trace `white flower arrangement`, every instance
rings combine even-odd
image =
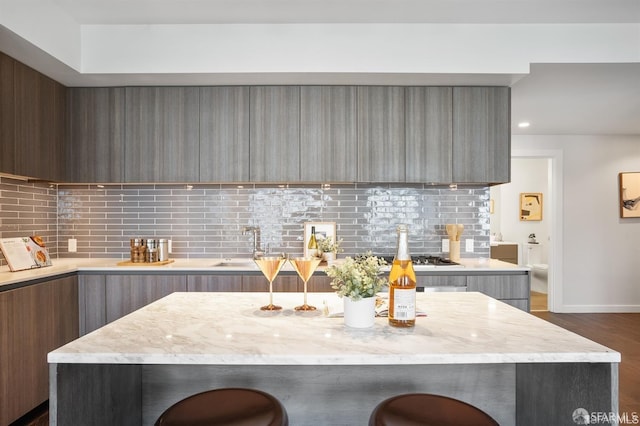
[[[323,253],[338,253],[343,252],[343,249],[340,247],[343,240],[341,239],[334,242],[333,237],[330,236],[325,238],[319,239],[317,243],[318,245],[318,249]]]
[[[369,252],[356,258],[346,257],[343,262],[331,266],[325,269],[325,273],[332,279],[331,286],[340,297],[349,297],[353,302],[362,298],[374,297],[376,293],[380,291],[387,282],[386,278],[381,275],[380,268],[388,263],[384,259],[372,255]]]

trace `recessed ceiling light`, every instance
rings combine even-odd
[[[530,126],[530,123],[528,122],[520,122],[519,124],[518,122],[518,127],[521,128],[526,128]]]

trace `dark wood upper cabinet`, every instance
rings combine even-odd
[[[251,88],[250,121],[250,180],[256,182],[294,182],[300,180],[300,86],[257,86]]]
[[[0,52],[0,172],[9,173],[15,173],[15,167],[14,160],[15,158],[15,115],[14,104],[15,100],[14,91],[14,60],[8,56]]]
[[[136,183],[245,182],[377,182],[498,184],[510,181],[510,88],[504,87],[303,86],[144,87],[94,88],[67,88],[0,52],[0,172],[56,181],[109,183],[114,182]]]
[[[389,86],[379,87],[357,87],[358,108],[358,181],[365,182],[403,182],[405,178],[405,147],[404,88]]]
[[[131,87],[125,89],[125,182],[197,182],[199,178],[199,95],[200,91],[198,87]]]
[[[447,183],[452,182],[452,87],[406,87],[405,92],[406,107],[405,114],[406,160],[406,182]]]
[[[200,92],[200,145],[199,166],[201,182],[245,182],[249,180],[249,117],[250,91],[249,87],[201,87]]]
[[[304,182],[352,182],[357,180],[357,109],[356,88],[352,86],[302,86],[300,96],[300,180]]]
[[[66,162],[73,167],[68,167],[67,178],[75,182],[97,182],[101,183],[116,182],[124,182],[124,130],[125,88],[69,88],[68,93],[68,130],[69,138],[66,147]]]
[[[453,182],[462,183],[501,183],[510,182],[510,89],[506,87],[454,87],[453,95]]]
[[[65,167],[63,150],[65,141],[66,105],[66,88],[53,80],[24,65],[19,62],[15,61],[14,73],[15,119],[15,174],[51,180],[63,180]]]

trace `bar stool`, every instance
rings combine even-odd
[[[155,426],[211,426],[215,425],[236,426],[288,426],[288,417],[286,411],[282,405],[274,396],[259,390],[239,388],[223,388],[203,392],[188,397],[176,403],[167,409],[156,421]]]
[[[428,426],[432,425],[445,426],[498,426],[497,422],[487,414],[475,407],[465,402],[444,396],[421,393],[414,393],[395,396],[385,400],[376,406],[369,419],[369,426]]]

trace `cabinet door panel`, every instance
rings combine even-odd
[[[0,424],[4,425],[9,424],[47,400],[49,396],[49,370],[47,360],[47,353],[78,337],[78,295],[77,278],[73,276],[53,280],[0,293]]]
[[[299,135],[300,113],[300,88],[293,86],[270,86],[268,87],[251,87],[250,140],[250,180],[260,182],[274,182],[297,181],[300,177],[300,150]]]
[[[452,87],[407,87],[405,91],[406,103],[405,120],[406,130],[406,182],[447,183],[452,183]]]
[[[3,308],[1,322],[2,332],[0,336],[0,363],[2,374],[0,392],[0,424],[8,424],[48,399],[48,380],[46,356],[49,344],[46,335],[47,323],[51,318],[51,310],[47,309],[51,293],[45,283],[0,293],[0,304]]]
[[[273,283],[273,289],[274,295],[279,292],[296,292],[301,291],[302,283],[298,283],[298,276],[288,275],[278,275]],[[242,291],[247,292],[269,292],[269,284],[264,276],[244,275],[242,282]],[[273,304],[277,304],[275,300]]]
[[[405,178],[404,87],[358,87],[358,180],[364,182],[402,182]]]
[[[63,146],[65,140],[66,88],[58,83],[15,60],[14,72],[15,120],[15,173],[20,175],[55,180],[62,180],[63,160]]]
[[[124,126],[125,88],[70,88],[68,94],[68,125],[69,141],[66,151],[69,179],[75,182],[122,182],[124,178]]]
[[[104,275],[79,275],[79,295],[80,317],[80,335],[85,335],[107,324],[106,315],[106,294],[105,285],[106,279]]]
[[[199,87],[135,87],[126,89],[125,148],[125,181],[130,182],[194,182],[199,180]]]
[[[242,291],[242,276],[238,275],[199,275],[195,276],[189,275],[187,283],[187,291],[192,292],[238,292]]]
[[[467,285],[468,291],[477,291],[497,299],[528,299],[530,296],[530,288],[529,275],[524,274],[522,275],[502,275],[480,276],[471,276],[467,277]]]
[[[250,91],[248,87],[202,87],[200,91],[200,182],[240,182],[249,180],[249,117]]]
[[[15,113],[14,104],[15,100],[14,95],[14,60],[8,56],[0,52],[0,172],[9,173],[15,173]]]
[[[422,287],[463,287],[467,285],[467,276],[454,276],[456,275],[439,276],[419,275],[416,277],[417,281],[417,286]]]
[[[53,350],[79,337],[79,311],[78,300],[79,296],[78,283],[78,278],[75,276],[57,279],[49,282],[46,284],[51,287],[52,296],[50,302],[52,309],[52,320],[49,322],[50,350]]]
[[[510,89],[506,87],[454,87],[453,95],[453,181],[459,183],[502,183],[510,181]]]
[[[301,180],[308,182],[348,182],[357,180],[357,135],[356,116],[357,112],[356,97],[356,88],[345,86],[302,86],[300,97],[301,101],[300,110],[300,146]]]
[[[186,276],[137,275],[111,275],[106,277],[106,315],[107,323],[111,322],[165,296],[178,291],[182,292],[186,291]]]
[[[308,292],[335,292],[331,285],[332,278],[327,276],[319,275],[313,275],[310,279],[308,283]]]

